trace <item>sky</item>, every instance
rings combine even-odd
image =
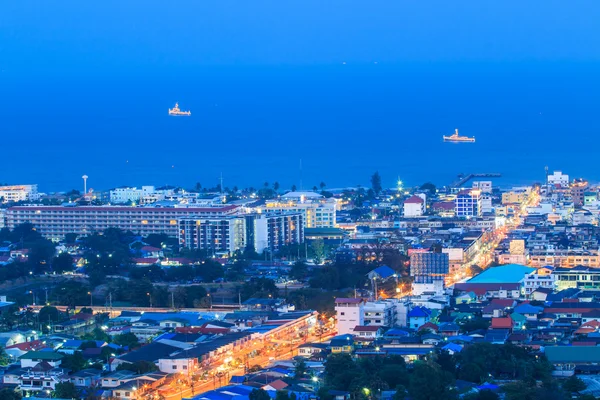
[[[600,123],[595,115],[600,93],[600,1],[486,1],[331,0],[277,1],[184,0],[173,2],[150,0],[58,1],[0,1],[0,146],[6,146],[0,166],[0,182],[39,183],[42,191],[72,189],[86,173],[96,188],[145,184],[216,185],[221,172],[232,186],[260,186],[262,182],[278,180],[284,188],[299,183],[298,160],[303,159],[304,180],[309,188],[325,179],[329,186],[368,184],[370,174],[379,169],[385,184],[393,185],[398,176],[413,185],[432,179],[441,186],[462,172],[501,172],[513,183],[536,179],[545,165],[600,180],[600,171],[596,173],[594,149],[600,147]],[[478,139],[477,147],[447,147],[438,141],[456,128]],[[177,101],[194,115],[187,121],[168,119],[165,111]],[[587,143],[585,147],[556,146],[566,139]]]

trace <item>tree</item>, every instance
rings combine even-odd
[[[291,268],[290,273],[290,277],[293,279],[300,280],[306,278],[308,274],[308,268],[306,264],[304,262],[298,261]]]
[[[3,348],[0,348],[0,366],[4,367],[10,364],[10,359],[8,355]],[[1,400],[1,396],[0,398]]]
[[[320,182],[319,186],[321,190],[322,192],[326,186],[327,185],[323,182]]]
[[[291,187],[291,191],[294,192],[297,190],[297,186],[296,185],[292,185]]]
[[[71,232],[65,235],[65,243],[69,244],[73,244],[76,243],[77,237],[79,236],[75,233]]]
[[[56,273],[62,273],[66,271],[74,271],[74,262],[72,256],[65,252],[60,253],[52,259],[52,270]]]
[[[118,345],[123,346],[124,346],[130,349],[134,348],[139,347],[139,343],[138,339],[135,334],[131,333],[121,333],[123,334],[116,335],[114,338],[113,342]]]
[[[436,191],[436,187],[433,183],[429,182],[427,182],[422,185],[421,184],[420,190],[423,191],[427,191],[431,194],[434,194]]]
[[[87,363],[86,359],[85,359],[80,351],[76,351],[72,354],[65,354],[61,362],[61,367],[63,368],[72,370],[74,372],[80,371],[86,367]],[[60,397],[62,396],[57,396]]]
[[[376,171],[371,177],[371,187],[376,196],[377,195],[381,192],[382,188],[381,183],[381,177],[378,171]]]
[[[56,385],[54,392],[54,397],[58,398],[69,399],[74,399],[79,398],[79,394],[77,389],[75,385],[71,382],[61,382]]]
[[[449,390],[450,385],[453,380],[451,374],[441,370],[440,366],[433,362],[416,362],[410,378],[409,393],[412,400],[418,400],[451,399],[455,397],[454,393]]]
[[[50,306],[44,306],[39,310],[38,317],[41,324],[48,325],[52,325],[52,323],[60,322],[63,318],[61,313],[56,307]]]
[[[5,389],[0,389],[0,399],[5,400],[21,400],[22,398],[21,394],[10,388],[3,388]]]
[[[321,239],[317,239],[313,241],[312,242],[310,247],[312,252],[313,258],[313,262],[316,264],[320,264],[323,262],[325,255],[325,250],[324,241]]]
[[[143,374],[151,372],[158,371],[158,367],[152,362],[144,360],[141,360],[134,363],[123,363],[119,365],[116,369],[118,371],[122,370],[126,370],[134,372],[138,374]]]
[[[249,400],[270,400],[270,397],[266,391],[262,389],[254,389],[250,392],[249,396]]]
[[[276,393],[276,395],[275,400],[290,400],[290,398],[287,393],[287,392],[279,390]]]
[[[300,379],[300,378],[304,377],[307,371],[307,367],[306,362],[302,359],[300,359],[295,362],[294,368],[295,367],[294,371],[295,371],[294,375],[296,379]]]
[[[280,186],[280,185],[277,181],[273,183],[273,189],[276,193],[279,190]]]
[[[577,393],[581,391],[586,389],[586,385],[584,381],[575,375],[573,375],[563,382],[562,386],[565,391],[572,393]]]

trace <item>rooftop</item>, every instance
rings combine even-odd
[[[537,269],[517,264],[509,264],[496,267],[489,268],[468,281],[467,283],[518,283],[528,274],[535,271]]]

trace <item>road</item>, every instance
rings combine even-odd
[[[521,226],[522,218],[527,215],[527,208],[538,206],[540,199],[538,191],[532,190],[525,202],[523,202],[515,212],[514,216],[507,220],[505,225],[485,234],[479,250],[471,259],[462,265],[461,272],[449,277],[446,281],[446,285],[450,286],[458,282],[464,281],[471,278],[469,271],[469,267],[475,265],[485,269],[494,261],[494,252],[502,240],[511,232]]]
[[[326,334],[319,335],[314,331],[302,337],[298,336],[289,337],[287,342],[274,343],[270,342],[266,344],[259,340],[254,341],[251,345],[235,355],[235,359],[246,360],[245,365],[235,365],[231,357],[216,360],[209,366],[197,369],[190,376],[183,374],[176,376],[168,382],[157,389],[138,394],[137,399],[155,399],[176,400],[194,396],[229,384],[231,377],[245,375],[247,367],[259,366],[263,368],[278,360],[288,360],[297,355],[297,349],[301,344],[309,342],[324,342],[336,334],[333,330],[329,330]],[[332,325],[327,328],[332,329]],[[189,383],[193,381],[193,386]]]

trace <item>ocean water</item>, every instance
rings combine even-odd
[[[600,143],[600,84],[598,65],[589,63],[451,64],[388,65],[372,63],[359,65],[235,67],[140,71],[140,75],[120,76],[21,75],[14,73],[0,75],[0,183],[38,183],[43,192],[82,188],[81,175],[88,174],[88,188],[105,189],[120,185],[216,185],[222,172],[225,186],[261,186],[278,180],[283,188],[300,185],[301,176],[305,189],[323,182],[330,188],[369,184],[369,176],[379,170],[385,186],[393,186],[399,176],[409,187],[430,181],[440,186],[454,181],[458,173],[502,173],[496,184],[504,186],[543,180],[545,167],[599,181],[598,150]],[[462,135],[476,136],[476,144],[442,143],[442,135],[452,133],[457,127]],[[192,117],[169,117],[166,110],[178,101],[182,109],[191,109]]]

